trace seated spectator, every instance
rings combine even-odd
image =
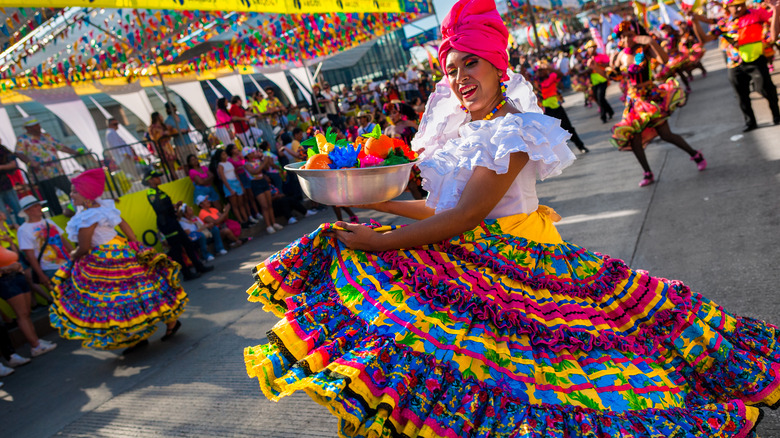
[[[358,120],[359,124],[358,128],[357,133],[360,136],[371,133],[376,125],[373,122],[373,117],[371,113],[366,111],[362,111],[358,113]]]
[[[15,352],[6,327],[3,323],[0,323],[0,352],[8,365],[8,367],[0,362],[0,377],[4,377],[11,374],[16,370],[13,368],[29,363],[30,359],[21,356]]]
[[[291,197],[285,195],[275,186],[271,185],[270,190],[272,201],[272,206],[275,212],[278,212],[278,217],[284,217],[289,225],[297,223],[298,219],[292,214],[297,211],[301,217],[307,217],[315,215],[319,212],[313,209],[308,210],[303,206],[301,202]]]
[[[179,217],[179,223],[188,235],[191,241],[198,243],[201,251],[201,256],[208,261],[212,261],[215,257],[208,250],[208,245],[209,241],[213,241],[215,251],[220,255],[224,255],[228,252],[224,248],[218,227],[214,226],[211,227],[204,223],[203,220],[195,216],[193,208],[185,203],[179,208],[180,219]],[[212,229],[215,231],[213,234]]]
[[[262,155],[271,161],[270,166],[266,169],[265,174],[270,180],[272,185],[276,186],[277,188],[281,188],[283,181],[280,173],[282,169],[278,156],[270,151],[270,147],[269,143],[264,141],[260,144],[260,148]]]
[[[58,345],[38,338],[30,315],[32,300],[32,296],[29,285],[24,277],[23,270],[18,254],[0,246],[0,297],[7,301],[17,315],[17,324],[24,337],[30,345],[32,358],[46,353],[56,348]],[[21,366],[24,358],[19,357]],[[2,351],[5,357],[6,351]],[[9,355],[9,359],[13,357]]]
[[[217,227],[222,238],[231,242],[229,247],[234,248],[240,246],[243,242],[251,240],[251,237],[244,240],[240,239],[241,227],[236,221],[228,218],[231,209],[231,205],[226,205],[221,212],[212,206],[211,202],[206,198],[202,196],[196,199],[196,201],[200,209],[198,217],[212,229]]]
[[[63,230],[50,220],[43,218],[42,205],[46,201],[40,201],[32,196],[26,196],[20,202],[23,213],[28,219],[18,230],[18,245],[32,269],[34,282],[51,290],[51,280],[58,269],[69,261],[73,247],[68,240],[63,237]]]
[[[14,225],[9,226],[6,222],[7,215],[0,209],[0,246],[10,250],[19,254],[23,254],[18,246],[18,226]],[[21,255],[20,261],[23,267],[26,280],[31,287],[34,296],[41,297],[45,303],[52,303],[51,295],[39,285],[33,282],[31,267],[26,263],[25,258]],[[67,212],[71,210],[66,209],[63,211]],[[37,306],[38,301],[37,298],[35,301]]]
[[[187,162],[188,174],[194,185],[194,199],[205,195],[217,208],[221,209],[222,207],[219,196],[213,185],[214,179],[214,175],[208,167],[201,165],[198,159],[194,154],[189,154],[186,160]]]

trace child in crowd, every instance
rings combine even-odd
[[[212,261],[215,257],[208,250],[208,241],[213,240],[215,251],[220,255],[224,255],[228,252],[224,249],[222,240],[219,232],[212,233],[211,229],[216,227],[205,224],[203,220],[196,216],[192,207],[184,203],[179,209],[180,218],[179,223],[188,235],[191,241],[198,243],[201,252],[201,256],[207,261]]]

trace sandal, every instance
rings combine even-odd
[[[168,329],[165,334],[161,339],[163,342],[168,340],[169,339],[174,336],[181,326],[181,322],[177,320],[176,323],[173,328]]]

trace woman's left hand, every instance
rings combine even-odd
[[[344,222],[336,222],[334,226],[346,229],[344,230],[334,230],[329,233],[333,235],[350,249],[369,251],[380,251],[384,249],[381,245],[382,238],[382,234],[378,233],[367,226],[355,224],[351,224]]]

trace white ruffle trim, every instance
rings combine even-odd
[[[537,113],[509,114],[489,121],[476,121],[460,126],[459,135],[432,151],[425,150],[427,158],[418,164],[423,180],[423,186],[429,193],[426,205],[439,211],[455,207],[464,188],[476,167],[485,167],[499,174],[507,173],[511,152],[526,152],[529,156],[530,162],[534,162],[537,178],[542,179],[559,174],[574,161],[575,157],[566,143],[571,134],[560,127],[560,120]]]
[[[97,223],[99,226],[113,228],[117,226],[122,222],[121,213],[115,206],[113,200],[97,200],[101,207],[95,208],[90,208],[80,211],[70,219],[66,227],[66,233],[74,239],[78,235],[79,229],[89,227]]]
[[[417,132],[411,143],[411,148],[420,153],[420,159],[424,160],[444,145],[448,141],[458,137],[460,127],[471,120],[471,116],[460,109],[460,103],[450,88],[446,78],[436,84],[434,92],[430,95]],[[530,83],[521,75],[508,70],[509,80],[505,82],[508,102],[517,109],[524,113],[541,113],[542,109],[538,105],[536,96]]]

